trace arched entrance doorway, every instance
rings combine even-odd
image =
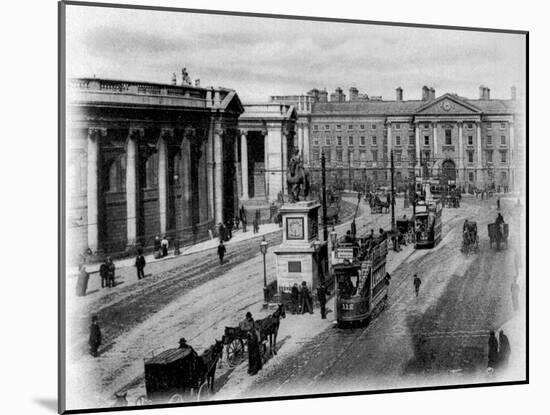
[[[442,174],[443,178],[447,181],[452,180],[452,181],[456,181],[456,166],[453,160],[449,159],[446,160],[442,162]]]

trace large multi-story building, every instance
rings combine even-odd
[[[357,88],[351,87],[348,100],[338,87],[328,102],[326,91],[313,90],[304,95],[288,96],[272,96],[270,102],[293,103],[298,109],[298,127],[296,145],[304,152],[304,158],[318,178],[321,154],[325,155],[329,182],[340,181],[349,186],[369,184],[375,186],[388,185],[391,153],[393,153],[396,174],[394,178],[399,185],[421,174],[448,178],[463,186],[487,187],[493,185],[514,188],[523,175],[524,158],[523,149],[523,118],[520,111],[520,102],[516,98],[516,89],[512,86],[510,99],[491,99],[489,88],[481,85],[479,99],[471,99],[449,93],[436,97],[434,88],[423,86],[421,100],[403,100],[403,88],[397,87],[395,100],[388,100],[359,93]]]

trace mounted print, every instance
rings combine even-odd
[[[473,386],[527,383],[527,203],[527,32],[336,19],[84,3],[60,2],[60,192],[61,196],[60,297],[60,413],[140,408],[346,395]]]

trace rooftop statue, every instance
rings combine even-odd
[[[302,191],[304,200],[308,197],[310,191],[309,170],[303,166],[303,162],[298,150],[295,149],[292,156],[289,160],[287,174],[287,185],[291,204],[300,200],[300,194]]]

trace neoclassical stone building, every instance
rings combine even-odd
[[[389,184],[390,155],[393,150],[397,183],[405,183],[423,170],[426,175],[451,178],[461,185],[482,187],[496,185],[506,186],[515,189],[523,177],[525,161],[524,157],[523,120],[520,103],[516,98],[516,91],[513,86],[510,99],[491,99],[489,88],[481,85],[479,99],[471,99],[448,93],[436,98],[434,89],[425,86],[422,90],[422,100],[403,100],[403,89],[397,87],[395,100],[389,101],[359,93],[356,88],[350,88],[348,100],[339,87],[328,101],[328,92],[314,89],[305,95],[291,96],[272,96],[270,101],[276,103],[288,103],[298,106],[298,138],[302,139],[300,144],[313,171],[318,175],[321,153],[326,155],[329,182],[339,180],[347,184],[367,182],[376,186]]]
[[[94,252],[120,252],[139,244],[146,246],[151,245],[156,235],[164,235],[185,243],[205,236],[220,221],[234,216],[239,204],[239,187],[236,172],[239,168],[237,147],[239,138],[238,119],[244,109],[235,91],[223,88],[207,88],[87,78],[69,80],[67,88],[67,122],[65,147],[67,164],[67,237],[71,251],[82,252],[89,247]]]

